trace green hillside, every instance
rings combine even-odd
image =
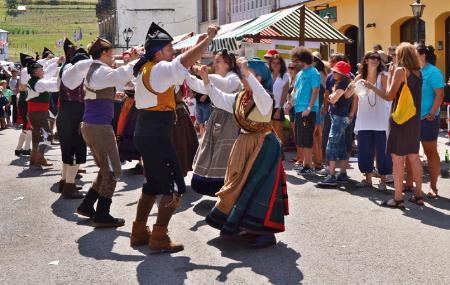
[[[1,0],[0,15],[0,29],[9,31],[9,60],[13,61],[17,61],[19,57],[19,52],[25,52],[31,54],[39,51],[39,55],[45,45],[57,54],[62,54],[62,48],[56,47],[56,42],[62,39],[66,36],[73,41],[73,37],[74,31],[81,28],[83,35],[83,39],[76,44],[78,45],[83,44],[84,48],[90,42],[97,37],[98,31],[97,20],[95,10],[96,0],[81,0],[75,1],[71,0],[47,1],[24,1],[32,3],[27,5],[27,12],[14,17],[6,14],[5,0]]]

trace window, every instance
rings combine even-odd
[[[201,21],[204,22],[208,21],[209,19],[209,0],[202,0],[201,5],[202,12]]]
[[[212,0],[213,4],[212,5],[212,18],[213,20],[217,19],[217,13],[218,15],[217,11],[218,13],[217,9],[218,10],[217,4],[218,0]]]
[[[400,38],[401,42],[407,42],[414,43],[416,38],[416,22],[415,18],[411,18],[405,22],[400,26]],[[419,41],[425,41],[425,23],[424,21],[420,19],[419,28]]]

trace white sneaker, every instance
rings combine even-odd
[[[329,174],[329,168],[328,166],[324,168],[319,171],[316,172],[316,174],[323,176],[328,176]]]

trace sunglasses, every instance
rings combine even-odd
[[[369,59],[374,60],[380,61],[382,59],[380,57],[376,56],[369,56]]]

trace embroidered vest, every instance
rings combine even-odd
[[[107,99],[112,101],[114,100],[116,91],[114,87],[109,87],[102,89],[96,90],[90,87],[89,83],[91,80],[93,73],[102,66],[100,63],[93,63],[90,67],[86,76],[86,78],[84,82],[85,92],[85,100]]]
[[[144,109],[150,111],[174,111],[176,107],[175,94],[175,85],[171,86],[165,91],[161,93],[155,92],[151,86],[150,81],[150,75],[152,69],[156,63],[149,61],[142,67],[141,72],[137,75],[135,96],[136,102],[136,107],[139,109]]]
[[[62,81],[62,77],[64,70],[65,64],[61,69],[59,74],[60,88],[60,101],[63,102],[74,102],[83,103],[86,93],[84,87],[84,79],[83,81],[78,87],[73,90],[70,89],[65,86]]]
[[[262,115],[256,106],[252,96],[247,92],[243,90],[236,98],[234,109],[234,117],[239,127],[246,131],[251,133],[260,132],[264,132],[271,131],[272,127],[270,123],[272,113],[270,112],[266,115]]]
[[[47,92],[40,93],[35,91],[34,89],[36,84],[40,79],[36,77],[33,77],[28,81],[27,86],[27,101],[31,102],[40,103],[48,103],[50,99],[50,94]]]

